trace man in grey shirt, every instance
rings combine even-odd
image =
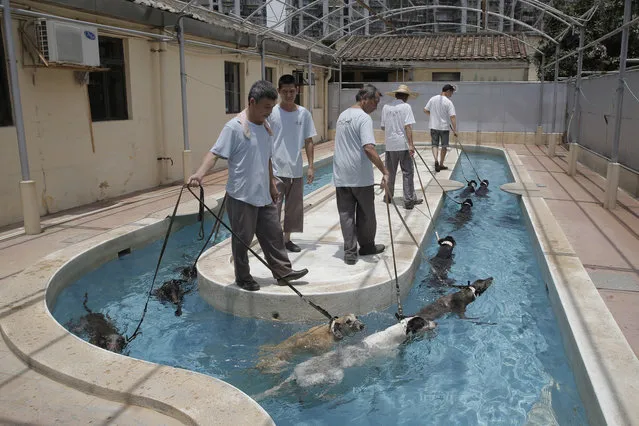
[[[257,81],[250,89],[248,97],[248,108],[227,123],[220,134],[218,140],[204,158],[202,164],[194,175],[189,178],[189,185],[201,185],[205,173],[214,166],[218,158],[228,159],[227,208],[231,229],[235,234],[232,239],[232,250],[234,261],[236,284],[241,288],[248,291],[255,291],[261,289],[250,273],[248,254],[248,248],[254,236],[256,236],[269,266],[279,285],[286,285],[286,281],[298,279],[309,273],[307,269],[293,271],[284,245],[284,241],[277,208],[274,202],[278,197],[271,161],[273,145],[273,136],[266,120],[276,103],[278,95],[272,84],[266,81]]]
[[[373,85],[365,85],[356,96],[357,103],[340,114],[336,124],[335,147],[333,170],[333,179],[336,190],[336,199],[344,242],[344,262],[350,266],[357,262],[358,242],[360,247],[359,254],[364,255],[378,254],[384,251],[385,245],[375,244],[376,226],[376,219],[374,203],[374,177],[372,167],[373,163],[383,174],[381,185],[389,198],[387,185],[389,174],[375,149],[375,140],[372,120],[369,114],[375,110],[382,95]]]

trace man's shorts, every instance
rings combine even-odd
[[[430,129],[431,138],[432,142],[432,146],[440,146],[441,141],[441,147],[449,147],[449,136],[450,132],[447,130],[442,130]]]

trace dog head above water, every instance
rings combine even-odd
[[[117,334],[111,334],[104,336],[100,336],[96,345],[104,349],[117,353],[121,353],[126,345],[126,341],[123,335]]]
[[[484,187],[488,187],[489,185],[489,181],[486,179],[485,179],[481,181],[480,186]]]
[[[464,212],[466,211],[470,211],[473,206],[473,203],[471,199],[470,198],[466,198],[461,204],[460,211]]]
[[[348,314],[343,316],[338,317],[331,321],[330,330],[334,337],[339,340],[347,336],[349,336],[359,331],[363,330],[365,326],[364,323],[359,320],[356,315],[352,314]]]
[[[476,187],[477,187],[477,182],[474,180],[470,180],[467,185],[467,186],[471,192],[474,192]]]
[[[449,235],[445,237],[438,240],[438,244],[441,246],[442,246],[446,245],[454,248],[456,244],[456,242],[452,236]]]
[[[475,297],[478,297],[490,287],[493,281],[493,277],[488,277],[490,278],[483,279],[479,279],[475,281],[467,287],[474,293]]]
[[[410,338],[419,336],[426,332],[426,331],[434,329],[436,327],[436,323],[434,321],[426,320],[424,318],[417,316],[406,318],[401,321],[405,324],[406,330],[406,336]]]

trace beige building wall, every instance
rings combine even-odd
[[[76,81],[73,70],[64,69],[26,68],[22,65],[21,44],[17,29],[20,21],[14,20],[14,31],[31,179],[36,181],[36,189],[40,199],[40,214],[44,215],[180,180],[183,176],[182,163],[183,141],[178,47],[174,44],[159,43],[137,38],[124,38],[129,120],[91,123],[87,86]],[[224,81],[224,61],[240,62],[242,101],[244,107],[250,85],[261,78],[260,57],[253,55],[227,54],[219,49],[187,46],[186,59],[189,135],[193,169],[198,167],[202,157],[212,146],[225,123],[236,114],[225,114]],[[15,127],[1,127],[0,132],[0,162],[5,178],[0,181],[0,226],[22,222],[22,210],[19,189],[21,174]],[[319,139],[326,138],[324,100],[312,110]],[[274,80],[298,67],[283,61],[267,60],[265,65],[276,69]],[[317,81],[321,88],[325,87],[327,76],[322,70],[316,69]],[[158,156],[173,158],[173,166],[167,161],[157,161]],[[125,26],[124,21],[115,25]]]
[[[454,68],[449,67],[441,68],[406,68],[402,73],[401,69],[394,71],[388,72],[388,82],[415,81],[433,81],[433,73],[444,72],[459,72],[461,81],[528,81],[529,77],[536,81],[536,73],[531,78],[528,64],[517,67],[509,67],[505,66],[501,68],[491,65],[491,67],[478,67],[476,63],[471,66]],[[363,74],[367,70],[355,70],[355,82],[360,82],[364,81]]]

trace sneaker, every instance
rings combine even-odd
[[[255,280],[251,279],[252,280],[240,281],[236,280],[236,284],[241,288],[244,290],[249,291],[255,291],[260,290],[260,286],[259,285]]]
[[[360,247],[359,254],[363,256],[366,255],[372,255],[382,253],[386,247],[382,244],[374,244],[372,245],[364,247]]]
[[[298,253],[296,252],[301,252],[301,248],[297,245],[291,241],[289,241],[285,243],[285,247],[288,251]]]
[[[419,205],[423,203],[425,201],[422,199],[417,199],[413,201],[414,206],[415,205]]]
[[[415,204],[415,203],[411,201],[412,202],[404,203],[404,209],[409,210],[413,209]]]
[[[353,265],[357,263],[357,259],[358,260],[356,255],[346,255],[345,254],[344,259],[345,264],[349,265]]]
[[[435,171],[438,172],[440,171],[440,166],[438,161],[435,161]]]
[[[442,170],[448,170],[448,167],[443,165],[440,165],[439,169]]]

